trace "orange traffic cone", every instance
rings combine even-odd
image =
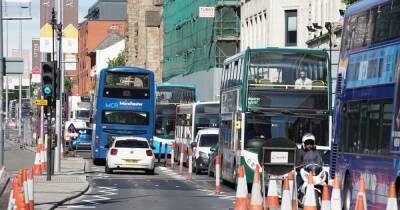
[[[315,191],[313,181],[313,175],[312,173],[308,175],[308,182],[306,190],[306,192],[304,200],[304,205],[303,210],[317,210],[316,202]]]
[[[245,176],[245,169],[243,165],[240,168],[237,186],[236,197],[234,210],[247,210],[248,208],[248,195],[247,182]]]
[[[29,205],[28,187],[27,178],[27,171],[26,169],[22,169],[23,184],[22,187],[23,185],[23,190],[24,196],[25,206],[28,207]]]
[[[189,152],[188,165],[188,172],[187,176],[188,176],[187,178],[190,182],[192,179],[192,170],[193,172],[192,163],[192,148],[189,148]]]
[[[16,206],[17,208],[15,209],[20,210],[27,210],[24,198],[24,194],[22,190],[18,190],[16,200]]]
[[[361,176],[360,175],[359,184],[359,191],[357,197],[356,208],[354,209],[359,210],[367,210],[366,196],[365,193],[365,182],[363,177]],[[361,203],[363,204],[361,206],[360,202]],[[360,200],[361,197],[361,201]]]
[[[329,191],[328,185],[324,184],[322,194],[321,209],[319,210],[331,210],[331,205]]]
[[[33,168],[33,174],[36,175],[41,175],[42,173],[42,168],[40,155],[41,157],[40,153],[41,153],[39,145],[36,148],[35,160]]]
[[[292,210],[292,194],[290,194],[289,180],[287,176],[284,180],[283,190],[282,195],[281,209],[290,210]]]
[[[340,181],[339,174],[335,174],[335,175],[332,192],[331,201],[331,210],[342,210],[341,196],[340,185]]]
[[[396,189],[395,182],[391,182],[389,191],[388,196],[388,198],[386,210],[398,210],[397,201]]]
[[[358,195],[357,198],[355,210],[365,210],[366,208],[366,203],[365,205],[366,201],[364,200],[364,196],[360,195]]]
[[[220,171],[221,157],[220,155],[216,155],[215,162],[215,173],[216,189],[216,194],[219,194],[221,192],[220,185]]]
[[[47,162],[46,149],[44,144],[40,144],[42,145],[39,145],[41,153],[41,164],[42,172],[45,172],[47,169]],[[47,141],[47,134],[45,137],[46,143]]]
[[[294,174],[295,172],[293,171],[291,172],[289,172],[288,177],[287,175],[289,186],[290,194],[291,196],[292,210],[296,210],[298,209],[297,194],[297,186],[295,182]]]
[[[269,183],[267,196],[266,201],[266,208],[269,209],[278,209],[280,208],[278,194],[277,185],[276,180],[272,179],[270,179]]]
[[[33,176],[33,172],[32,170],[28,170],[27,175],[27,179],[28,193],[27,191],[28,197],[28,204],[29,210],[34,210],[34,199]]]
[[[15,209],[16,202],[15,198],[16,199],[15,195],[18,188],[18,182],[17,177],[14,176],[12,180],[12,186],[11,188],[9,200],[8,207],[8,208],[6,209],[11,210]]]
[[[259,171],[260,169],[258,165],[257,165],[255,169],[255,173],[254,173],[252,189],[251,193],[250,210],[262,210],[263,208],[262,202],[263,202],[262,196],[261,193],[260,176]]]

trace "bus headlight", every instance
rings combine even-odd
[[[248,166],[253,170],[255,170],[256,166],[258,165],[258,161],[256,161],[250,158],[246,158],[245,156],[245,161]]]

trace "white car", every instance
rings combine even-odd
[[[219,131],[217,128],[209,128],[202,130],[198,131],[195,141],[191,145],[193,149],[193,170],[194,170],[196,174],[198,174],[203,170],[208,170],[209,161],[209,157],[211,152],[211,147],[216,146],[218,143]]]
[[[146,139],[141,137],[128,136],[126,137],[116,137],[111,145],[106,145],[105,148],[108,148],[106,159],[106,163],[105,170],[106,173],[112,173],[113,170],[119,170],[140,169],[145,170],[146,174],[154,174],[155,166],[155,158],[151,147]]]

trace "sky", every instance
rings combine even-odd
[[[39,38],[40,24],[40,0],[32,0],[32,20],[22,20],[22,40],[23,46],[22,44],[23,49],[28,49],[31,53],[31,42],[32,38]],[[12,49],[19,49],[19,20],[12,20],[3,22],[4,34],[4,48],[8,47],[8,55],[11,56]],[[87,10],[97,1],[95,0],[78,0],[79,9],[79,22],[83,21],[83,17],[87,14]],[[7,56],[7,51],[4,49],[4,56]],[[6,32],[8,27],[8,33]],[[7,34],[8,36],[8,42],[7,39]]]

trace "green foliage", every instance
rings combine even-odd
[[[68,95],[71,95],[72,93],[73,82],[71,77],[69,76],[65,76],[64,79],[64,89],[67,91]]]
[[[121,66],[125,66],[126,64],[126,55],[125,51],[121,51],[123,52],[120,52],[116,58],[112,59],[108,59],[108,63],[107,61],[108,67]]]
[[[343,0],[341,1],[347,5],[353,4],[354,3],[360,0]]]

